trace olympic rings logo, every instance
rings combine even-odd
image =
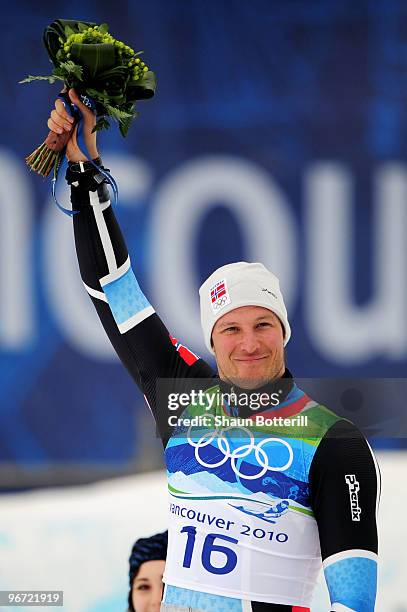
[[[221,308],[222,306],[226,304],[227,300],[227,297],[225,296],[221,296],[223,297],[218,298],[214,304],[213,306],[217,309]]]
[[[258,444],[255,443],[253,434],[248,428],[228,426],[218,431],[218,428],[205,434],[196,442],[190,438],[191,427],[190,425],[187,436],[189,444],[195,448],[195,458],[200,465],[204,467],[211,468],[219,467],[224,464],[230,459],[232,469],[236,475],[243,479],[252,480],[262,477],[268,471],[281,472],[289,468],[293,462],[293,451],[288,442],[283,439],[272,437],[261,440]],[[269,442],[277,443],[285,447],[288,452],[288,460],[284,465],[276,466],[269,465],[269,458],[263,448]],[[249,475],[241,473],[236,464],[237,460],[246,457],[251,454],[253,450],[258,464],[261,468],[258,473]],[[217,462],[213,463],[209,463],[203,460],[199,454],[200,449],[211,444],[216,439],[218,449],[225,455]],[[249,442],[231,451],[229,440],[223,433],[231,429],[244,431],[249,436]]]
[[[82,94],[80,97],[83,104],[90,108],[92,108],[92,104],[90,100],[87,96]]]

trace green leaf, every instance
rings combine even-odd
[[[75,34],[75,32],[69,25],[65,25],[64,30],[64,32],[67,39],[70,35]]]
[[[134,119],[138,114],[135,110],[134,104],[122,106],[121,108],[105,102],[106,113],[119,123],[119,130],[123,137],[127,135],[129,128],[131,124]]]
[[[56,80],[60,80],[65,81],[62,77],[55,74],[47,76],[34,76],[30,75],[24,79],[18,82],[21,84],[24,83],[29,83],[33,81],[37,81],[44,80],[48,81],[50,84],[54,84]]]
[[[119,121],[119,128],[120,132],[123,137],[126,137],[131,124],[134,118],[138,116],[140,114],[138,113],[133,110],[132,114],[127,118]]]
[[[109,25],[107,23],[103,23],[98,26],[98,30],[102,33],[107,33],[109,29]]]
[[[155,93],[156,87],[156,74],[152,71],[148,71],[144,73],[142,77],[136,81],[130,81],[128,85],[126,94],[127,94],[129,100],[148,99],[153,97]]]
[[[100,117],[97,121],[95,127],[93,128],[92,133],[97,132],[95,131],[100,131],[104,129],[108,129],[110,128],[110,124],[108,120],[104,117]]]
[[[139,82],[141,86],[142,86],[146,89],[150,89],[154,92],[156,88],[156,80],[155,73],[152,71],[148,71],[144,73],[143,74],[143,75]]]
[[[65,62],[61,62],[59,66],[55,69],[53,74],[58,76],[67,77],[75,77],[82,82],[83,71],[82,66],[75,64],[73,61],[69,60]]]
[[[56,20],[46,27],[43,36],[43,41],[49,57],[54,65],[57,65],[56,55],[61,46],[59,41],[59,37],[66,39],[65,28],[69,27],[72,32],[79,31],[78,25],[78,21],[74,20]],[[92,27],[98,25],[92,22],[81,22],[79,23],[83,23],[88,27]]]
[[[88,67],[90,78],[93,79],[97,74],[115,66],[116,60],[116,54],[114,45],[109,43],[97,44],[74,43],[71,47],[71,56],[75,63]]]
[[[87,88],[87,92],[91,97],[95,97],[104,98],[107,100],[108,100],[108,95],[100,91],[93,88]]]
[[[85,23],[81,22],[77,22],[79,23],[77,24],[79,32],[83,32],[88,29],[88,27]]]
[[[111,116],[117,121],[123,121],[129,118],[133,119],[133,115],[130,113],[120,109],[119,108],[107,103],[108,104],[105,104],[107,112]]]
[[[109,95],[106,93],[91,88],[87,88],[86,91],[87,95],[104,105],[104,106],[109,103],[110,99]]]

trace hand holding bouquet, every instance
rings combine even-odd
[[[86,161],[88,154],[92,160],[99,157],[95,127],[96,121],[96,117],[93,111],[82,102],[74,89],[70,89],[64,96],[64,101],[61,95],[55,100],[55,107],[51,112],[47,122],[49,129],[54,133],[63,135],[67,139],[65,150],[66,157],[70,162]],[[78,142],[77,127],[75,127],[75,120],[70,111],[73,105],[76,107],[81,115],[82,125],[81,143],[84,150],[82,150]]]
[[[28,76],[22,83],[38,80],[46,80],[52,84],[57,80],[63,81],[66,90],[74,88],[83,104],[92,107],[98,117],[94,130],[106,129],[110,126],[109,119],[112,118],[118,122],[121,135],[126,136],[131,123],[138,114],[135,109],[135,101],[150,98],[155,94],[156,83],[155,75],[140,58],[142,51],[136,52],[130,47],[109,34],[107,24],[98,25],[93,23],[68,20],[56,20],[44,30],[43,41],[54,68],[50,76]],[[26,158],[29,167],[43,176],[48,176],[52,168],[56,169],[64,152],[66,144],[70,136],[69,132],[57,133],[51,131],[45,142]]]

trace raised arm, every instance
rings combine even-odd
[[[163,438],[168,438],[167,424],[168,413],[160,410],[157,404],[156,382],[158,378],[210,378],[215,374],[209,365],[172,337],[139,286],[133,270],[125,242],[111,205],[107,188],[102,176],[78,147],[75,130],[67,145],[67,155],[69,162],[66,178],[71,187],[71,199],[73,210],[79,211],[73,218],[76,251],[82,280],[110,340],[121,360],[142,391],[153,413]],[[72,102],[77,105],[83,115],[83,134],[90,155],[101,164],[96,144],[96,133],[91,134],[96,121],[93,112],[81,103],[74,91],[70,90],[69,94]],[[58,99],[47,126],[54,131],[62,130],[71,131],[69,116],[62,101]]]

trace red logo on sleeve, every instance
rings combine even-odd
[[[171,338],[172,343],[183,360],[189,365],[191,365],[196,362],[200,358],[185,346],[178,342],[176,338],[170,335],[170,340]]]

